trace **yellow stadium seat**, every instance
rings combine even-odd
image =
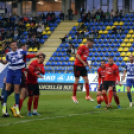
[[[123,51],[127,52],[129,50],[128,47],[125,47]]]
[[[100,29],[99,34],[102,34],[104,32],[101,30]]]
[[[6,60],[6,57],[2,57],[2,60]]]
[[[114,26],[116,26],[120,24],[118,22],[114,22]]]
[[[114,27],[116,26],[112,26],[112,30]]]
[[[128,39],[124,39],[125,40],[123,42],[127,43],[128,41]]]
[[[51,33],[51,31],[49,31],[48,30],[47,35],[50,35]]]
[[[132,52],[133,57],[134,56],[134,52]]]
[[[70,61],[74,61],[75,59],[76,58],[72,57],[68,60]]]
[[[132,34],[133,32],[133,30],[129,30],[129,34]]]
[[[79,31],[80,34],[82,31]]]
[[[121,46],[121,47],[125,47],[126,45],[126,43],[122,43]]]
[[[86,43],[87,41],[87,39],[83,39],[82,43]]]
[[[123,57],[125,57],[126,53],[125,52],[121,52],[120,56]]]
[[[109,30],[113,28],[110,26],[108,26],[107,25],[106,30]]]
[[[126,45],[127,47],[131,47],[132,44],[131,43],[127,43]]]
[[[49,31],[50,29],[50,27],[46,27],[46,29],[44,30]]]
[[[128,58],[131,54],[131,52],[127,52],[126,56],[128,56]]]
[[[34,50],[30,47],[28,50],[30,52]]]
[[[123,60],[124,61],[128,61],[128,57],[124,57]]]
[[[120,52],[124,51],[123,50],[123,48],[121,47],[117,50]]]
[[[131,34],[127,34],[126,38],[131,38]]]
[[[131,43],[133,43],[134,42],[133,38],[130,38],[129,41]]]
[[[134,38],[134,34],[132,34],[132,38]]]
[[[124,25],[124,22],[120,21],[122,22],[119,22],[120,27],[121,26]]]
[[[47,34],[45,30],[44,32],[43,30],[42,35],[46,35]]]
[[[107,34],[109,32],[105,30],[105,31],[102,32],[105,34]]]
[[[27,22],[26,27],[30,27],[30,23],[28,23]]]
[[[36,48],[33,49],[33,52],[37,52],[38,50],[37,46]]]
[[[78,21],[75,25],[76,26],[80,25],[79,24]]]

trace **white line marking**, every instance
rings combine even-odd
[[[125,110],[134,108],[133,106],[132,108],[128,108],[116,109],[107,110],[101,111],[92,111],[88,113],[79,114],[75,114],[62,116],[58,116],[50,117],[46,117],[39,119],[40,118],[37,119],[25,120],[17,122],[13,122],[4,124],[0,124],[0,127],[13,125],[18,124],[29,122],[33,121],[37,121],[50,120],[48,119],[52,120],[50,119],[64,118],[73,116],[86,115],[92,114],[103,113],[112,111],[121,110]]]

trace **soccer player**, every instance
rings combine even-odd
[[[16,107],[15,105],[16,115],[18,116],[20,115],[19,108],[19,90],[21,82],[21,78],[22,74],[21,69],[25,68],[25,63],[23,59],[24,59],[24,58],[27,54],[27,52],[26,51],[18,50],[17,43],[17,42],[15,41],[11,42],[10,47],[12,51],[8,53],[7,52],[6,59],[5,61],[1,60],[0,59],[1,63],[6,64],[9,62],[8,71],[7,70],[6,85],[6,90],[4,94],[4,99],[3,103],[2,112],[4,114],[6,114],[6,104],[9,92],[10,92],[12,85],[12,84],[14,85],[15,99]]]
[[[76,103],[78,103],[76,96],[77,86],[78,85],[80,76],[82,76],[84,80],[85,84],[86,94],[86,100],[94,101],[89,95],[89,83],[87,71],[86,66],[89,66],[90,69],[92,67],[88,64],[87,60],[89,53],[89,48],[92,48],[94,42],[92,38],[91,40],[90,38],[88,39],[87,40],[86,44],[79,47],[76,54],[76,59],[74,65],[74,70],[75,82],[73,86],[73,93],[72,100]]]
[[[117,65],[115,64],[114,63],[113,59],[111,56],[108,60],[108,62],[105,66],[105,71],[106,69],[105,75],[105,79],[103,83],[102,92],[103,97],[106,104],[106,109],[110,108],[111,107],[111,103],[113,95],[113,90],[115,86],[115,83],[119,83],[117,84],[122,85],[120,84],[119,73],[119,69]],[[107,95],[107,89],[108,91],[108,98]]]
[[[124,70],[123,79],[122,80],[126,79],[125,78],[126,72],[127,74],[126,81],[127,89],[127,93],[128,99],[130,103],[129,105],[131,108],[133,104],[132,101],[131,91],[132,85],[134,88],[134,59],[133,55],[130,55],[129,57],[130,63],[126,63],[126,69]]]
[[[45,74],[44,65],[43,63],[45,59],[45,54],[42,53],[36,60],[32,61],[28,68],[29,70],[27,74],[27,85],[28,89],[29,97],[27,104],[28,110],[28,114],[26,115],[30,116],[35,115],[39,115],[37,111],[38,104],[39,94],[40,94],[39,91],[39,86],[37,80],[39,78],[45,78],[39,74],[45,75],[43,74]],[[33,113],[31,113],[31,109],[32,103],[33,101]]]
[[[102,89],[103,83],[105,79],[106,68],[105,67],[105,60],[102,60],[101,62],[101,66],[102,67],[98,68],[97,73],[98,71],[98,86],[97,97],[102,95]],[[113,93],[114,99],[119,109],[120,107],[121,109],[120,104],[119,97],[117,95],[115,87],[113,89]],[[99,104],[94,108],[101,108],[101,102],[96,102]]]

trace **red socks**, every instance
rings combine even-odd
[[[89,96],[89,83],[85,83],[86,95],[87,96]]]
[[[119,98],[118,96],[114,96],[114,99],[117,105],[121,104],[120,103]]]
[[[23,101],[25,101],[23,99],[19,99],[19,109],[20,111],[23,105]]]
[[[35,96],[37,97],[34,97],[33,105],[33,109],[37,109],[38,105],[39,96]]]
[[[32,101],[33,101],[33,97],[29,97],[27,104],[28,111],[31,111]]]
[[[106,93],[102,93],[104,100],[106,104],[107,105],[108,105],[108,101],[107,94]]]
[[[113,90],[109,90],[108,97],[108,103],[110,103],[111,105],[113,94]]]
[[[76,96],[77,86],[78,85],[74,83],[73,86],[73,96]]]

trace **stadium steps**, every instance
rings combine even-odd
[[[42,52],[46,55],[46,59],[44,63],[45,64],[56,50],[57,50],[58,47],[61,43],[61,39],[59,38],[63,38],[66,34],[68,34],[74,25],[76,24],[77,20],[76,21],[72,20],[74,21],[63,21],[59,24],[55,30],[50,36],[44,44],[43,44],[38,52]],[[31,59],[30,63],[32,61]],[[27,64],[29,64],[28,62]]]

